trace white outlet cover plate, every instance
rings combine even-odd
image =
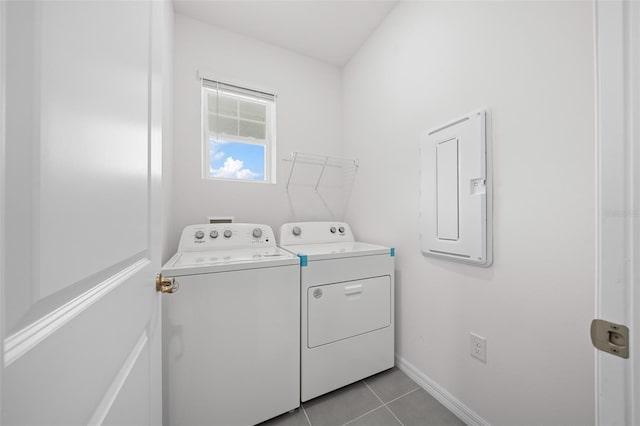
[[[476,358],[485,363],[486,363],[486,338],[481,336],[474,333],[470,333],[470,353],[472,357]]]

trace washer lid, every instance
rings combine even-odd
[[[282,266],[299,264],[299,257],[277,247],[273,248],[260,250],[253,249],[219,250],[192,252],[177,252],[162,268],[162,274],[169,277],[241,270]]]
[[[307,256],[308,261],[365,256],[385,254],[390,254],[391,248],[367,243],[357,242],[324,243],[320,244],[307,244],[283,246],[281,247],[299,256]]]

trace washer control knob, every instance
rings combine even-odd
[[[201,240],[199,239],[203,239],[205,234],[204,233],[204,232],[200,230],[195,233],[195,238]]]
[[[212,230],[210,233],[210,238],[214,239],[218,237],[218,235],[219,235],[217,230]]]
[[[333,234],[337,233],[336,232],[336,227],[332,226],[330,229],[330,232]]]
[[[252,234],[254,238],[260,238],[262,235],[262,230],[259,228],[255,228]]]
[[[294,226],[292,230],[293,235],[298,236],[301,234],[301,228],[297,226]]]
[[[341,225],[338,229],[340,234],[344,234],[345,232],[345,228],[342,226]]]
[[[232,235],[232,231],[230,230],[225,230],[223,235],[224,235],[225,238],[230,238]]]

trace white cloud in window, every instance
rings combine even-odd
[[[259,174],[252,171],[250,169],[244,168],[244,162],[241,160],[234,160],[233,157],[228,157],[225,161],[222,167],[212,170],[212,176],[215,177],[227,178],[244,179],[253,179],[258,178]]]
[[[212,152],[212,162],[216,162],[224,158],[225,154],[223,151]]]
[[[220,150],[220,145],[222,145],[222,143],[211,140],[210,143],[210,148],[211,156],[210,160],[212,164],[213,163],[219,161],[223,159],[225,155],[224,151]]]

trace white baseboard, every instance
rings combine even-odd
[[[490,426],[490,424],[434,381],[419,370],[403,358],[397,355],[395,357],[397,367],[441,403],[467,425],[472,426]]]

